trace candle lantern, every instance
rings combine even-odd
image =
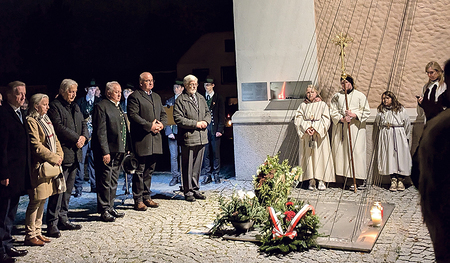
[[[372,225],[376,227],[381,225],[383,214],[383,209],[380,203],[378,206],[378,204],[376,204],[380,202],[375,202],[374,207],[373,205],[370,211],[372,223]]]

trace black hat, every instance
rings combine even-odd
[[[183,85],[183,80],[178,78],[174,81],[175,86],[176,85]]]
[[[214,78],[210,76],[207,76],[204,82],[206,83],[210,83],[214,84]]]
[[[95,79],[92,79],[90,82],[89,87],[94,87],[98,86],[96,83]]]
[[[136,169],[138,168],[139,164],[138,160],[134,157],[134,154],[126,154],[122,162],[122,168],[125,173],[130,174],[134,174]]]

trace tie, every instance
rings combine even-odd
[[[430,101],[434,103],[436,98],[436,96],[437,84],[434,84],[434,85],[431,92],[430,97]]]
[[[121,133],[121,137],[124,149],[125,149],[126,143],[126,124],[125,117],[120,105],[118,104],[117,103],[116,108],[119,110],[121,119],[120,123],[122,128]]]
[[[209,108],[211,104],[211,98],[209,94],[207,96],[207,104]]]
[[[20,108],[16,110],[16,114],[17,114],[22,124],[23,124],[22,114]]]
[[[191,97],[194,102],[194,103],[198,109],[198,106],[199,108],[198,102],[196,98],[195,94],[192,94]]]

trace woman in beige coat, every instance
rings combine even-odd
[[[55,194],[66,191],[65,182],[61,174],[54,178],[45,178],[39,175],[39,168],[43,162],[48,162],[53,165],[61,165],[63,158],[63,152],[60,143],[57,138],[51,121],[46,114],[49,108],[49,96],[39,93],[32,96],[30,100],[29,111],[27,118],[27,122],[29,130],[30,138],[32,159],[31,188],[28,193],[30,201],[27,208],[25,221],[26,229],[25,245],[36,246],[42,246],[51,240],[42,236],[41,231],[42,221],[45,203],[48,197]]]

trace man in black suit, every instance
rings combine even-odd
[[[153,76],[149,72],[145,72],[140,75],[140,88],[131,94],[128,99],[128,115],[130,123],[131,136],[137,158],[139,162],[139,166],[133,177],[132,186],[133,196],[135,204],[134,208],[138,211],[144,211],[149,207],[155,208],[160,206],[150,198],[151,178],[156,166],[156,154],[162,154],[162,137],[160,132],[167,123],[167,116],[162,104],[160,96],[152,91],[154,84]]]
[[[11,233],[19,202],[20,196],[26,194],[26,190],[30,185],[30,158],[29,137],[25,122],[25,114],[20,108],[25,101],[26,89],[25,83],[19,81],[15,81],[8,84],[6,95],[6,102],[0,108],[0,209],[0,237],[1,241],[0,254],[0,262],[16,262],[14,257],[23,256],[29,253],[25,250],[18,250],[13,247],[13,241]]]
[[[82,157],[79,161],[79,169],[78,169],[74,185],[75,189],[74,197],[78,197],[82,195],[82,186],[84,181],[85,173],[85,162],[87,162],[88,174],[91,188],[91,192],[96,192],[96,183],[94,165],[93,155],[91,143],[89,138],[88,141],[82,148]],[[95,91],[97,87],[91,80],[91,85],[85,89],[86,91],[86,96],[83,96],[77,99],[76,102],[80,108],[86,123],[89,134],[90,138],[93,130],[92,117],[94,105],[98,103],[102,99],[95,97]]]
[[[211,114],[211,123],[207,126],[208,134],[208,139],[209,143],[205,146],[204,158],[201,172],[204,177],[202,183],[203,185],[211,183],[213,179],[216,184],[220,183],[219,170],[220,172],[220,147],[221,137],[224,133],[225,117],[225,105],[223,97],[214,91],[215,84],[214,83],[214,78],[208,77],[203,85],[206,91],[205,97]]]
[[[114,81],[106,83],[106,98],[97,104],[94,109],[93,120],[93,135],[92,140],[97,181],[97,208],[101,215],[102,220],[106,222],[113,222],[117,218],[124,217],[125,214],[117,211],[114,207],[114,199],[115,199],[121,163],[127,150],[127,141],[129,141],[129,134],[127,126],[127,117],[120,107],[121,87],[118,82]]]
[[[48,201],[46,218],[47,224],[47,236],[53,237],[57,238],[61,236],[60,230],[77,230],[81,229],[81,225],[70,222],[68,217],[69,203],[76,175],[82,155],[81,149],[85,144],[89,136],[85,121],[79,107],[74,101],[76,96],[78,85],[73,79],[64,79],[60,85],[59,96],[55,100],[50,103],[50,107],[47,113],[51,120],[58,138],[61,144],[64,153],[64,157],[62,167],[67,189],[65,193],[58,194],[50,196]]]

